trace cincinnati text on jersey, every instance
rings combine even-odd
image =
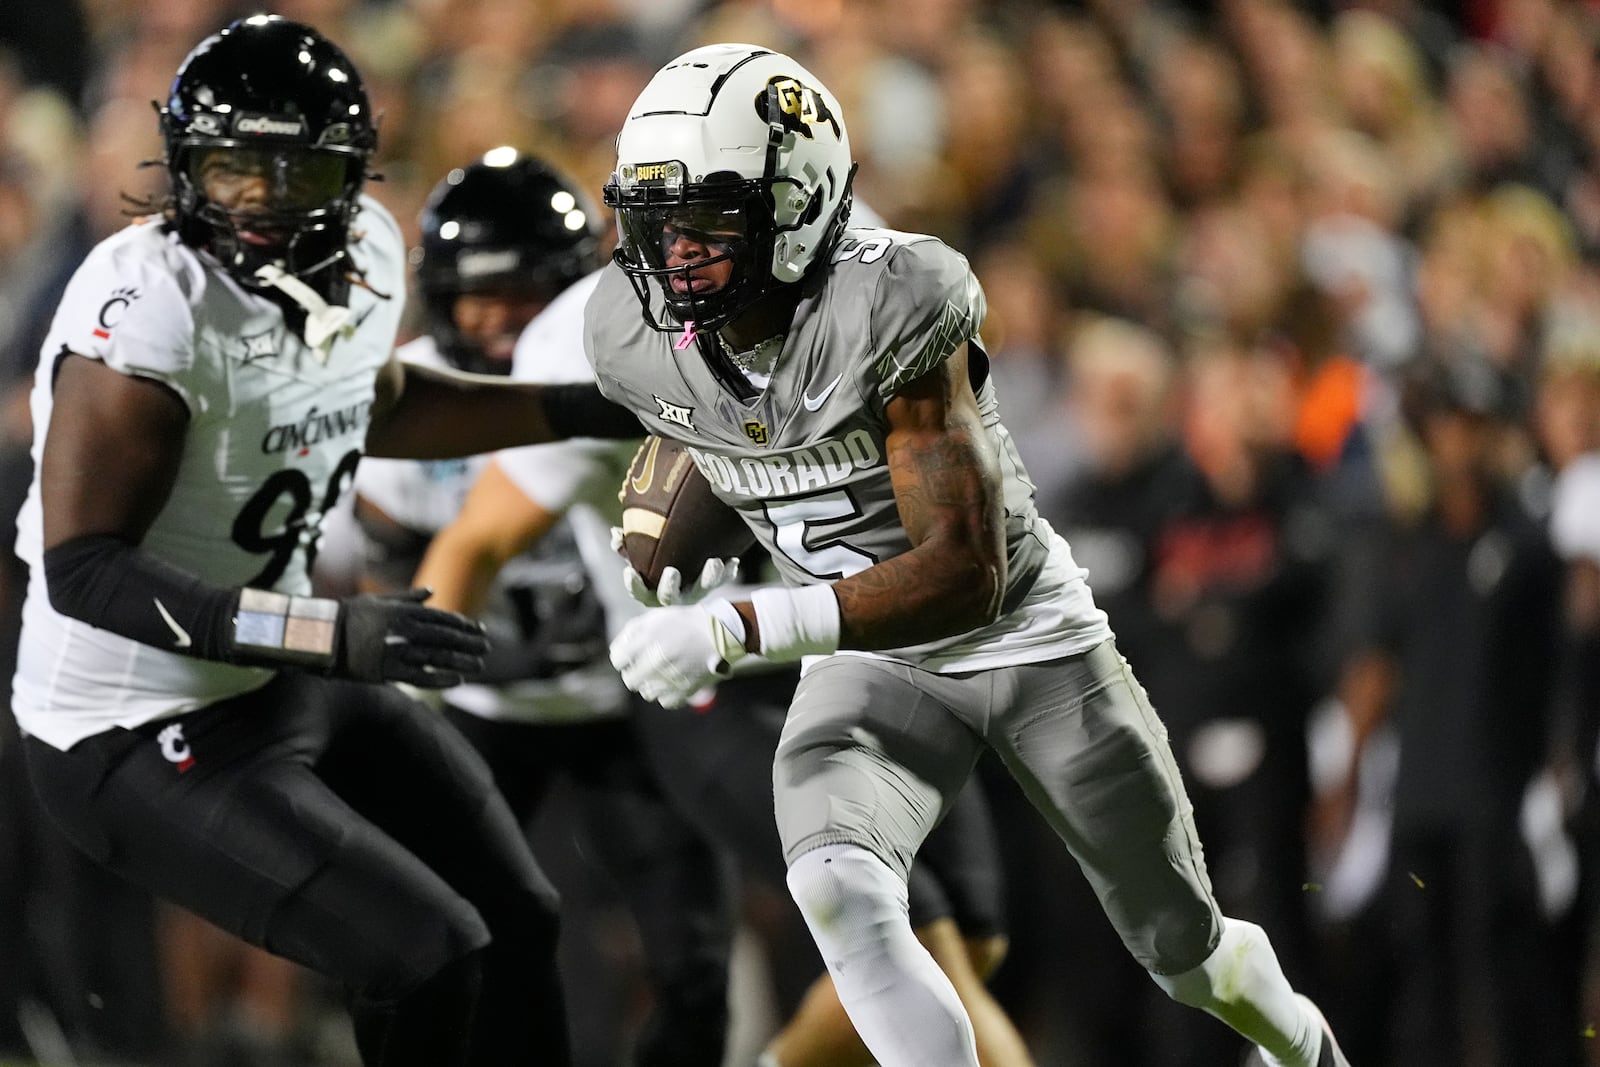
[[[269,454],[306,448],[347,435],[358,434],[364,439],[370,419],[372,400],[364,400],[333,411],[323,412],[314,404],[300,420],[273,425],[264,435],[261,446],[263,453]]]

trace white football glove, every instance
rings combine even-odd
[[[685,705],[696,693],[728,675],[732,664],[745,656],[743,622],[730,601],[718,599],[702,605],[665,607],[643,613],[628,621],[610,645],[610,659],[629,689],[670,709]]]
[[[738,557],[708,559],[695,583],[684,589],[682,573],[675,567],[665,567],[654,591],[649,588],[640,574],[628,563],[623,570],[624,584],[631,598],[648,607],[680,606],[698,603],[716,589],[733,581],[738,577],[740,562]],[[621,527],[611,527],[612,549],[622,554],[623,534]]]

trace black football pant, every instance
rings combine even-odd
[[[653,998],[652,1009],[633,1045],[633,1067],[715,1067],[723,1061],[728,1026],[727,977],[733,925],[730,888],[718,853],[664,795],[641,750],[636,716],[557,725],[487,720],[450,707],[449,719],[485,757],[513,812],[527,826],[537,817],[558,775],[566,778],[575,789],[574,813],[583,831],[581,839],[613,881],[635,922]]]
[[[556,899],[481,758],[440,716],[393,689],[285,672],[259,690],[131,731],[114,727],[61,752],[31,737],[25,743],[30,776],[45,809],[90,858],[245,940],[343,983],[350,990],[357,1042],[367,1067],[513,1067],[569,1061],[564,1007],[556,969]]]

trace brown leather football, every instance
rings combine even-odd
[[[756,541],[753,534],[736,511],[718,499],[682,444],[650,435],[640,445],[618,495],[622,504],[623,556],[653,591],[666,567],[677,567],[686,586],[696,581],[707,559],[740,556]]]

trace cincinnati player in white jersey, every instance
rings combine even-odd
[[[361,454],[448,458],[566,435],[569,416],[597,410],[580,394],[404,365],[390,358],[405,288],[403,245],[392,217],[361,193],[377,131],[360,75],[342,52],[313,29],[273,15],[243,19],[198,44],[181,66],[159,115],[171,196],[153,214],[95,248],[69,285],[43,351],[32,399],[36,472],[16,544],[30,571],[14,696],[30,780],[50,816],[90,858],[234,934],[346,985],[363,1062],[391,1066],[567,1062],[567,1036],[555,959],[555,901],[486,765],[458,734],[387,681],[448,688],[481,669],[487,641],[476,622],[422,605],[420,594],[314,597],[309,576],[322,521],[348,487]]]
[[[486,604],[472,614],[484,622],[493,654],[504,648],[512,660],[440,693],[447,704],[489,720],[549,725],[623,716],[630,708],[629,694],[605,656],[594,649],[641,608],[616,579],[616,555],[610,546],[610,506],[635,448],[633,441],[576,440],[533,446],[527,452],[534,473],[528,480],[548,494],[570,495],[561,521],[503,568]],[[476,455],[446,460],[366,459],[355,478],[356,516],[366,536],[364,574],[382,588],[407,588],[431,537],[455,519],[492,456]],[[411,366],[453,367],[426,334],[398,348],[396,355]],[[531,654],[528,642],[538,643],[537,662],[523,660]],[[590,482],[610,483],[598,499]]]
[[[471,613],[485,624],[492,654],[485,674],[440,693],[450,706],[490,720],[550,725],[626,715],[631,697],[603,652],[607,637],[642,608],[616,579],[616,553],[610,547],[611,522],[606,516],[636,446],[633,442],[577,440],[534,446],[529,454],[534,471],[519,480],[541,487],[541,496],[569,496],[561,521],[503,568],[484,608]],[[478,456],[426,461],[367,459],[355,479],[356,517],[365,533],[365,575],[381,588],[407,588],[431,537],[455,519],[491,457]],[[430,337],[422,336],[396,350],[400,359],[415,366],[450,367]],[[607,481],[606,500],[571,495]],[[497,663],[502,648],[512,659]]]
[[[612,934],[583,926],[583,902],[564,892],[563,909],[573,1042],[594,1061],[631,1049],[630,1062],[655,1067],[694,1067],[722,1062],[728,1027],[727,966],[733,933],[722,860],[664,796],[634,725],[639,699],[627,691],[606,656],[607,637],[641,609],[617,579],[617,558],[609,543],[617,490],[636,446],[633,441],[574,440],[499,453],[495,462],[529,486],[548,509],[524,526],[525,507],[497,508],[488,522],[496,545],[517,542],[468,601],[456,597],[458,578],[439,569],[434,606],[458,607],[485,621],[492,645],[482,677],[441,691],[445,717],[480,751],[519,822],[531,829],[560,777],[571,786],[578,848],[597,859],[634,917],[652,998],[648,1017],[614,1008],[605,993],[618,985],[596,944]],[[571,179],[537,158],[501,147],[439,182],[422,211],[416,277],[429,331],[396,353],[407,364],[501,375],[528,382],[593,382],[580,345],[582,308],[601,260],[597,213]],[[355,513],[365,538],[364,587],[407,589],[434,535],[454,521],[490,456],[448,460],[370,460],[357,472]],[[478,557],[445,556],[475,568]]]
[[[777,819],[790,864],[788,882],[858,1030],[884,1067],[977,1064],[971,1026],[949,984],[915,943],[905,918],[905,877],[918,848],[986,746],[996,752],[1078,861],[1128,948],[1168,994],[1226,1021],[1275,1065],[1348,1067],[1318,1009],[1289,986],[1261,929],[1219,914],[1164,729],[1123,661],[1066,545],[1033,511],[1032,490],[1000,421],[981,339],[984,298],[964,259],[934,238],[847,228],[853,163],[837,99],[791,58],[748,45],[713,45],[672,60],[645,88],[618,136],[618,167],[605,195],[619,215],[617,268],[590,300],[586,342],[601,388],[658,433],[689,443],[720,497],[737,507],[783,569],[789,587],[646,612],[613,642],[612,656],[630,687],[666,703],[678,702],[752,652],[780,661],[809,658],[774,764]],[[616,314],[631,283],[645,321]]]

